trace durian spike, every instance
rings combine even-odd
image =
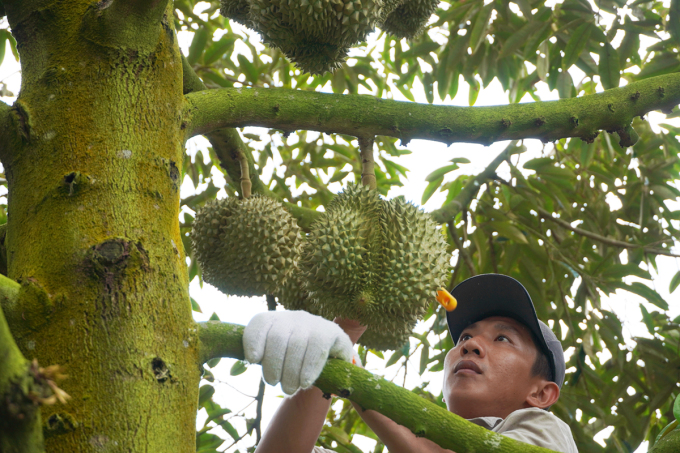
[[[251,195],[251,191],[252,185],[249,175],[249,164],[246,155],[240,149],[238,158],[240,165],[241,178],[240,180],[241,190],[241,194],[244,199],[248,199]]]
[[[367,186],[371,189],[377,189],[377,183],[375,175],[373,150],[374,140],[374,136],[368,137],[358,137],[359,144],[362,162],[362,185]]]

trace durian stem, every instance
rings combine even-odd
[[[373,96],[336,94],[278,88],[222,88],[192,93],[185,96],[186,101],[183,118],[187,125],[187,138],[224,127],[258,126],[290,131],[305,130],[361,136],[386,135],[404,140],[423,139],[446,143],[463,142],[490,144],[497,141],[536,138],[547,142],[569,137],[577,137],[592,141],[598,131],[626,131],[633,118],[654,110],[667,110],[680,103],[680,73],[676,72],[631,83],[624,87],[610,89],[600,93],[562,100],[497,106],[465,107],[423,104],[382,99]]]
[[[487,430],[458,416],[404,388],[394,384],[367,371],[341,360],[330,359],[326,364],[320,376],[314,384],[325,393],[338,395],[356,403],[365,410],[375,410],[414,432],[417,436],[429,439],[444,448],[463,453],[490,451],[497,453],[547,453],[553,451],[523,443]],[[200,323],[199,337],[201,341],[201,362],[218,357],[228,357],[243,360],[244,356],[242,344],[243,326],[217,322]]]
[[[367,186],[371,189],[377,189],[377,183],[375,175],[375,165],[373,152],[374,138],[373,136],[369,137],[358,137],[362,163],[362,185]]]
[[[244,198],[248,198],[251,196],[251,192],[252,184],[250,179],[249,170],[249,164],[246,155],[241,151],[239,156],[239,160],[241,173],[240,183],[241,187],[241,193]]]

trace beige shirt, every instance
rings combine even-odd
[[[505,419],[494,417],[479,417],[468,420],[473,423],[495,432],[522,442],[546,448],[563,453],[579,453],[568,425],[551,413],[537,408],[528,408],[514,411]],[[312,453],[333,453],[332,451],[315,446]]]

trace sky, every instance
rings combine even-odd
[[[430,172],[447,164],[453,157],[467,157],[471,162],[456,172],[449,173],[444,181],[451,180],[461,173],[476,174],[482,171],[493,158],[505,148],[508,142],[497,142],[490,146],[467,144],[455,144],[449,147],[442,144],[414,139],[407,147],[414,153],[394,159],[398,163],[410,170],[403,186],[390,189],[388,199],[401,195],[419,205],[426,184],[425,178]],[[253,419],[255,412],[253,396],[257,394],[261,373],[260,366],[252,365],[240,376],[230,376],[230,370],[235,360],[223,359],[212,371],[215,376],[215,401],[231,409],[237,415],[231,420],[240,433],[245,430],[245,417]],[[201,287],[196,279],[190,283],[190,294],[201,306],[203,313],[194,313],[195,321],[205,321],[215,312],[221,320],[244,325],[256,314],[268,310],[263,297],[250,298],[226,296],[207,283]],[[650,336],[641,320],[640,298],[625,291],[618,291],[615,295],[603,300],[603,306],[617,314],[622,321],[627,339],[637,336]],[[397,365],[384,368],[385,360],[369,354],[366,368],[408,388],[427,382],[427,390],[436,395],[441,391],[441,373],[424,372],[423,377],[411,372],[405,377]],[[670,279],[680,268],[680,260],[668,257],[659,257],[659,275],[650,270],[655,277],[652,286],[668,301],[673,300],[667,291]],[[6,56],[0,68],[0,84],[13,93],[18,94],[21,77],[18,64],[14,59],[7,43]],[[262,427],[266,428],[283,396],[279,386],[267,386],[263,404]],[[507,97],[497,80],[481,92],[476,103],[477,106],[507,103]],[[525,140],[528,151],[520,156],[520,164],[551,150],[537,140]],[[440,104],[468,106],[468,85],[461,80],[457,97]],[[199,136],[187,142],[187,151],[193,155],[200,149],[206,157],[207,140]],[[653,112],[648,115],[648,120],[657,132],[659,123],[665,122],[680,126],[680,119],[666,120],[664,114]],[[440,207],[446,195],[437,191],[422,208],[427,212]],[[364,451],[371,451],[376,442],[364,436],[355,436],[353,442]],[[253,439],[246,437],[242,442],[229,448],[231,441],[227,441],[220,449],[231,452],[253,444]],[[539,95],[544,100],[558,99],[557,91],[549,92],[545,84],[539,84]],[[180,46],[186,55],[192,36],[191,32],[179,32]],[[188,177],[181,186],[181,196],[186,197],[196,192]],[[265,168],[263,174],[265,181],[272,172],[281,170],[277,166],[280,162],[274,161]],[[224,177],[214,168],[213,179],[217,188],[224,185]],[[416,85],[414,92],[417,102],[426,102],[422,89]],[[671,304],[671,317],[680,315],[680,304]],[[246,128],[244,132],[266,135],[266,129]],[[414,370],[418,368],[420,354],[416,353],[410,360]],[[501,177],[509,175],[508,165],[504,164],[497,171]],[[572,69],[572,77],[576,82],[584,75],[577,69]],[[612,430],[604,430],[595,439],[602,442]],[[419,323],[415,330],[422,333],[428,329],[429,324]],[[199,427],[203,426],[206,414],[202,410],[197,421]],[[232,60],[236,61],[236,53],[250,54],[248,50],[237,48]],[[10,104],[16,99],[12,95],[0,98]],[[206,5],[198,3],[194,12],[201,13]],[[649,311],[658,310],[654,305],[642,302]],[[648,449],[644,443],[635,453],[643,453]],[[405,100],[397,90],[393,99]],[[224,437],[230,437],[219,428],[215,432]],[[253,34],[232,23],[233,27],[245,33]],[[522,102],[533,102],[528,94]],[[332,190],[341,191],[341,185],[337,184]],[[676,242],[675,250],[680,252],[680,244]],[[676,202],[674,208],[680,210],[680,203]],[[599,358],[604,362],[608,357],[604,355]],[[7,23],[2,21],[0,27],[5,28]],[[0,202],[6,203],[6,198],[2,197]],[[223,191],[217,197],[225,197]],[[215,39],[220,38],[217,31]]]

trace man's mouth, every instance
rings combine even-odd
[[[470,360],[462,360],[456,364],[454,370],[454,374],[458,374],[459,372],[467,374],[482,374],[480,367],[474,362]]]

